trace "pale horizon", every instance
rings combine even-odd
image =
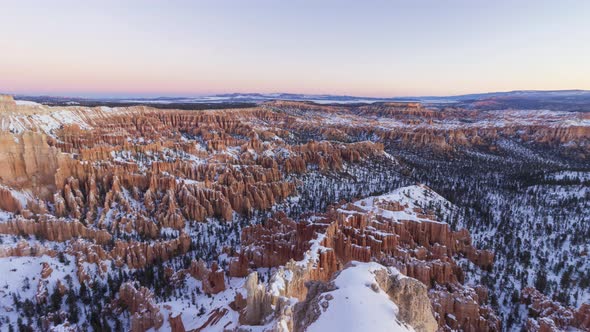
[[[88,97],[122,97],[197,96],[226,93],[290,93],[343,95],[386,98],[390,97],[441,96],[516,90],[590,90],[590,45],[585,41],[590,40],[590,3],[583,1],[524,1],[518,2],[424,1],[419,4],[400,1],[375,1],[359,3],[343,1],[277,3],[270,1],[235,2],[141,1],[87,3],[61,0],[52,2],[26,1],[3,1],[3,10],[9,14],[0,21],[4,51],[0,53],[0,91],[11,94]]]

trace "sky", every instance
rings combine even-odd
[[[207,94],[241,92],[280,92],[387,97],[463,94],[481,92],[519,90],[590,89],[590,1],[561,0],[557,1],[531,0],[508,1],[450,0],[394,0],[382,1],[312,0],[158,1],[114,0],[90,1],[0,0],[0,93],[106,97],[139,96],[194,96]]]

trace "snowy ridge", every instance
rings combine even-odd
[[[394,221],[404,220],[408,220],[426,222],[438,222],[427,216],[421,215],[418,211],[439,208],[439,213],[447,213],[455,207],[444,198],[426,186],[422,185],[414,185],[397,189],[387,194],[365,198],[355,202],[354,206],[365,212],[375,214]],[[400,211],[393,211],[386,206],[390,203],[395,203],[399,204]],[[340,208],[339,211],[347,213],[352,212]]]
[[[414,331],[414,329],[400,322],[398,318],[399,308],[381,288],[377,286],[375,272],[379,270],[387,270],[383,265],[373,262],[368,263],[352,262],[350,267],[346,268],[339,273],[334,282],[337,289],[324,294],[324,298],[331,298],[328,302],[327,308],[321,314],[319,318],[308,327],[307,332],[339,331],[358,332],[366,331],[385,332],[403,332]],[[389,268],[390,273],[397,276],[400,272],[393,268]]]
[[[55,136],[55,131],[65,125],[78,125],[81,129],[88,130],[92,128],[87,119],[93,117],[92,109],[60,109],[52,108],[42,105],[32,107],[30,104],[21,104],[23,111],[12,113],[6,113],[0,114],[0,131],[9,131],[13,133],[21,133],[28,130],[39,130],[50,136]]]

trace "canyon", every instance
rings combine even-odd
[[[0,105],[0,273],[6,273],[7,284],[0,289],[0,328],[65,331],[320,331],[343,325],[347,330],[446,331],[590,330],[590,242],[590,113],[564,111],[443,107],[397,102],[343,105],[281,100],[266,101],[251,107],[200,110],[164,109],[147,106],[49,106],[2,95]]]

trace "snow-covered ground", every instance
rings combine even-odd
[[[421,210],[433,209],[436,207],[442,207],[447,210],[452,208],[452,204],[428,187],[420,185],[413,185],[399,188],[387,194],[365,198],[354,203],[354,205],[362,210],[376,214],[395,221],[404,220],[436,222],[431,219],[420,217],[415,211],[417,208]],[[393,211],[385,209],[379,206],[389,202],[398,202],[404,209],[400,211]]]
[[[171,329],[167,317],[171,314],[174,316],[181,315],[184,326],[187,331],[200,328],[205,325],[208,320],[211,313],[216,310],[227,312],[214,326],[208,326],[206,331],[222,331],[236,327],[238,322],[239,314],[228,306],[234,299],[236,294],[241,292],[245,296],[245,291],[243,287],[244,278],[227,278],[226,283],[227,289],[217,294],[209,296],[197,295],[198,290],[202,289],[201,282],[188,275],[184,283],[184,287],[178,291],[180,296],[171,301],[159,302],[160,311],[166,319],[164,324],[159,331],[166,331]]]
[[[40,257],[6,257],[0,258],[0,316],[7,317],[9,322],[3,322],[7,325],[2,325],[2,330],[11,323],[15,328],[18,318],[22,316],[16,309],[14,300],[25,301],[27,300],[35,302],[40,301],[40,296],[46,296],[46,301],[50,301],[50,296],[56,291],[58,282],[67,287],[71,285],[76,289],[79,287],[76,275],[76,266],[73,262],[74,258],[65,254],[65,263],[62,263],[56,258],[45,255]],[[51,274],[45,279],[41,278],[43,263],[47,263],[52,270]]]
[[[377,284],[375,278],[374,271],[387,269],[383,266],[373,262],[368,263],[352,262],[352,266],[346,268],[339,273],[334,282],[337,289],[323,294],[325,299],[327,295],[333,297],[328,301],[328,306],[321,314],[318,319],[309,326],[307,332],[339,331],[358,332],[370,331],[381,332],[401,332],[414,331],[411,327],[406,326],[397,319],[399,308]],[[393,274],[399,274],[397,270],[390,268]]]

